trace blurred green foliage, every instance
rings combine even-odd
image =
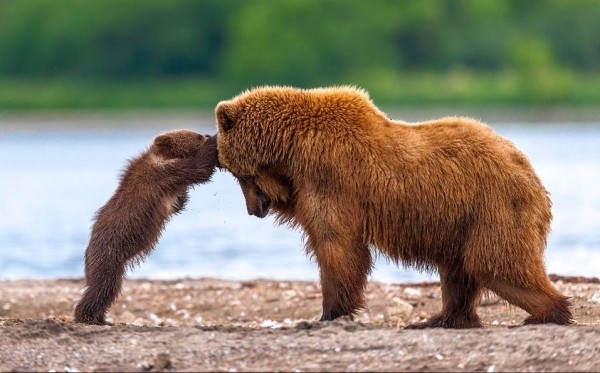
[[[209,106],[252,85],[285,84],[306,87],[334,84],[355,84],[367,88],[377,100],[400,105],[436,103],[493,104],[600,103],[600,0],[382,0],[360,1],[324,0],[259,0],[245,1],[223,0],[111,0],[95,1],[73,0],[0,0],[0,108],[57,107],[162,107]]]

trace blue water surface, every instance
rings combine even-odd
[[[127,159],[137,154],[150,144],[153,137],[164,130],[182,127],[180,123],[161,126],[122,125],[117,128],[97,119],[95,125],[85,124],[86,130],[72,126],[17,125],[0,127],[0,279],[81,277],[83,273],[83,257],[95,211],[105,203],[117,186],[119,174]],[[301,233],[275,224],[273,218],[258,219],[247,215],[243,197],[235,180],[227,172],[217,172],[212,183],[196,187],[190,194],[190,200],[185,212],[173,217],[154,252],[146,261],[129,273],[130,277],[167,278],[194,277],[216,277],[228,279],[251,279],[255,278],[317,280],[318,272],[315,263],[305,255]],[[600,125],[562,124],[494,124],[494,129],[512,141],[527,154],[552,197],[554,218],[552,231],[546,253],[548,272],[566,275],[600,276]],[[371,280],[393,282],[437,279],[436,275],[423,274],[411,269],[400,268],[379,256]],[[192,122],[182,125],[206,133],[214,133],[214,125],[210,122]]]

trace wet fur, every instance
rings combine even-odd
[[[317,259],[323,294],[322,321],[353,314],[365,305],[364,289],[373,264],[371,248],[376,249],[397,263],[440,274],[442,289],[442,311],[427,322],[410,326],[414,328],[433,327],[466,328],[482,326],[475,309],[485,288],[531,314],[524,323],[570,323],[572,318],[568,300],[553,287],[546,273],[543,256],[551,220],[551,201],[525,155],[505,139],[493,133],[488,126],[470,118],[452,117],[418,123],[391,120],[370,101],[366,92],[349,87],[302,90],[284,87],[262,87],[244,93],[217,106],[219,162],[240,180],[249,213],[259,216],[271,209],[277,214],[279,222],[302,228],[306,236],[306,250]]]
[[[209,181],[217,165],[216,139],[203,136],[187,130],[179,130],[165,133],[157,137],[150,148],[139,156],[130,160],[121,177],[119,186],[107,203],[96,213],[89,243],[85,253],[85,278],[87,287],[75,310],[75,321],[92,324],[105,324],[105,314],[120,292],[127,266],[132,266],[141,261],[150,253],[156,244],[166,223],[172,215],[181,212],[188,199],[188,190],[191,185]]]

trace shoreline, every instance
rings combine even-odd
[[[160,109],[115,109],[111,110],[93,109],[76,109],[0,111],[0,128],[8,130],[32,130],[41,128],[64,129],[103,129],[126,128],[163,128],[171,122],[181,125],[190,125],[198,127],[215,126],[214,112],[210,108],[198,109],[164,108]],[[492,125],[501,125],[519,123],[530,125],[542,124],[559,125],[575,124],[592,126],[600,124],[600,108],[593,106],[534,106],[498,106],[433,105],[429,106],[383,106],[382,110],[392,118],[413,122],[424,121],[449,116],[465,116],[472,117]]]

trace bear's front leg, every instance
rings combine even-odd
[[[330,320],[347,315],[351,317],[360,309],[365,306],[364,295],[368,275],[372,267],[372,258],[367,245],[356,243],[352,244],[336,242],[330,239],[326,240],[316,240],[309,238],[309,250],[314,253],[319,267],[323,299],[323,308],[321,321]]]

